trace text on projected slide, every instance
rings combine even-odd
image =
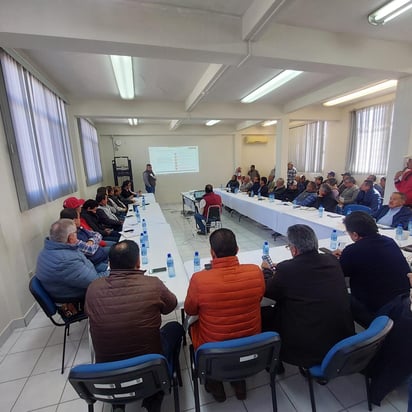
[[[195,173],[199,172],[199,165],[198,146],[181,146],[177,147],[149,147],[149,154],[150,162],[156,174],[187,173]]]

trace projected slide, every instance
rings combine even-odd
[[[199,172],[199,165],[198,146],[181,146],[177,147],[149,147],[149,154],[150,162],[156,174],[189,173],[195,173]]]

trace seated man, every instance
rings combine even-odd
[[[275,176],[273,175],[269,175],[268,178],[267,187],[268,185],[268,194],[269,194],[273,193],[276,186],[276,183],[274,179]]]
[[[130,240],[124,240],[112,246],[109,253],[111,272],[109,277],[99,279],[90,285],[86,295],[85,310],[89,317],[90,331],[96,356],[96,362],[108,362],[126,359],[141,355],[153,353],[163,354],[168,360],[171,366],[178,359],[181,341],[184,332],[182,326],[177,322],[170,322],[161,327],[162,320],[161,316],[170,313],[176,308],[177,302],[176,296],[170,292],[161,280],[154,276],[145,276],[144,271],[140,270],[139,249],[136,243]],[[164,392],[143,400],[143,406],[149,411],[159,411]]]
[[[295,202],[294,203],[301,206],[305,206],[309,207],[313,206],[316,201],[317,197],[317,190],[316,185],[313,181],[309,181],[306,186],[306,190],[301,193],[295,198]]]
[[[88,230],[83,228],[80,223],[80,214],[76,209],[66,208],[60,212],[60,219],[69,219],[73,220],[77,228],[77,244],[79,249],[93,264],[99,276],[105,276],[109,274],[108,269],[108,250],[100,246],[100,243],[102,239],[102,235],[100,233]]]
[[[284,200],[284,195],[286,191],[286,189],[285,182],[283,178],[278,178],[276,181],[276,186],[273,192],[275,196],[275,199],[282,200]]]
[[[114,187],[112,186],[106,186],[107,193],[108,197],[108,204],[117,216],[121,218],[124,218],[126,214],[128,209],[114,194]]]
[[[221,197],[213,192],[213,187],[210,183],[205,186],[205,194],[201,200],[198,208],[199,212],[194,215],[196,223],[200,230],[198,232],[199,235],[206,235],[207,231],[206,226],[208,222],[205,223],[207,216],[209,207],[214,205],[218,205],[221,210],[222,204]]]
[[[252,186],[250,190],[251,196],[257,195],[260,188],[260,178],[261,177],[257,176],[253,179],[253,183]]]
[[[356,184],[356,183],[355,179],[351,176],[345,176],[343,182],[344,189],[342,190],[338,199],[339,205],[339,206],[342,210],[346,205],[355,203],[359,192],[359,188]]]
[[[117,231],[122,231],[122,226],[123,220],[120,219],[113,213],[108,205],[108,198],[107,194],[100,193],[96,195],[96,201],[99,205],[96,211],[97,216],[98,220],[104,227],[113,229]]]
[[[297,224],[289,227],[287,231],[287,236],[292,259],[277,264],[274,273],[264,261],[262,265],[266,282],[266,289],[265,296],[276,301],[274,317],[270,325],[262,325],[265,330],[271,329],[276,331],[280,334],[282,341],[280,359],[288,363],[304,367],[309,367],[320,363],[330,348],[340,340],[354,334],[354,327],[350,310],[350,303],[342,271],[332,255],[318,253],[318,241],[314,232],[309,226]]]
[[[65,303],[70,302],[83,301],[87,288],[91,282],[99,277],[94,266],[78,248],[77,231],[75,223],[70,219],[61,219],[51,225],[49,237],[45,239],[44,248],[39,255],[37,261],[36,275],[39,280],[52,299],[58,302]]]
[[[346,216],[344,222],[347,231],[354,243],[345,247],[342,251],[338,250],[333,253],[340,258],[340,263],[344,273],[350,279],[351,299],[352,311],[355,321],[367,328],[381,307],[397,296],[409,294],[409,281],[407,275],[410,271],[409,265],[395,241],[388,237],[380,235],[373,217],[364,212],[356,211]]]
[[[314,207],[318,209],[320,206],[324,206],[325,211],[334,213],[336,212],[337,202],[334,197],[332,193],[332,189],[330,187],[327,183],[322,183],[319,189],[319,193],[317,198],[313,206]]]
[[[240,186],[240,191],[243,192],[248,192],[250,191],[253,184],[251,181],[250,176],[246,175],[245,177],[244,175],[244,179],[241,185]]]
[[[99,222],[97,215],[98,203],[92,199],[88,199],[83,205],[80,216],[83,226],[83,221],[94,231],[100,233],[105,241],[117,242],[120,238],[120,234],[112,229],[107,228]]]
[[[404,206],[406,199],[405,194],[398,192],[394,192],[391,196],[388,205],[384,206],[372,215],[376,219],[376,223],[392,227],[396,227],[400,224],[404,229],[408,229],[409,222],[412,218],[412,210],[408,207]]]
[[[373,182],[370,180],[365,180],[360,187],[360,190],[356,199],[355,203],[366,206],[371,208],[371,213],[377,213],[381,205],[381,198],[379,192],[373,188]]]
[[[185,312],[189,315],[196,315],[200,318],[191,327],[191,338],[195,350],[204,343],[220,341],[254,335],[261,332],[261,325],[260,302],[264,292],[264,282],[261,270],[258,266],[249,264],[240,264],[236,256],[238,249],[234,233],[228,229],[218,229],[211,234],[210,241],[212,260],[212,269],[194,273],[191,278],[184,306]],[[226,398],[222,382],[208,381],[205,386],[206,391],[210,392],[218,402],[223,402]],[[237,399],[246,399],[246,386],[244,381],[233,383]]]
[[[294,180],[292,182],[287,188],[283,194],[283,200],[290,202],[293,202],[296,197],[297,197],[299,192],[298,191],[297,182],[298,181]]]
[[[236,175],[233,175],[231,179],[228,182],[226,186],[230,191],[231,193],[235,193],[237,189],[238,191],[240,185]]]
[[[261,177],[260,182],[260,186],[257,194],[263,197],[268,197],[268,193],[267,178],[265,177]]]

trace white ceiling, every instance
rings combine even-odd
[[[82,0],[59,2],[53,0],[2,0],[0,19],[0,46],[19,50],[67,96],[75,115],[87,116],[97,122],[110,123],[124,123],[127,117],[139,117],[143,124],[154,123],[167,125],[171,119],[181,119],[183,125],[201,123],[208,119],[221,119],[231,124],[247,120],[261,120],[279,117],[287,112],[292,118],[298,110],[319,105],[328,98],[383,79],[412,75],[412,11],[382,27],[370,26],[366,15],[382,4],[381,0]],[[135,97],[134,101],[122,101],[119,96],[108,54],[130,55],[134,57]],[[284,69],[304,70],[302,75],[253,104],[241,104],[240,99]]]

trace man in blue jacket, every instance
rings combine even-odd
[[[412,210],[408,207],[404,206],[406,199],[406,195],[400,192],[393,192],[390,198],[388,205],[384,206],[376,212],[372,214],[378,224],[386,225],[387,226],[396,227],[400,224],[405,229],[407,229],[409,221],[412,219]]]
[[[355,203],[366,206],[371,208],[371,213],[377,213],[381,206],[381,197],[378,191],[373,188],[373,181],[369,180],[365,180],[360,187],[360,190],[356,199]]]
[[[48,293],[55,301],[64,303],[68,302],[83,301],[87,288],[91,282],[99,277],[93,264],[78,248],[77,241],[77,229],[73,220],[69,219],[61,219],[51,225],[49,237],[45,239],[44,248],[38,256],[36,274],[41,283]]]

